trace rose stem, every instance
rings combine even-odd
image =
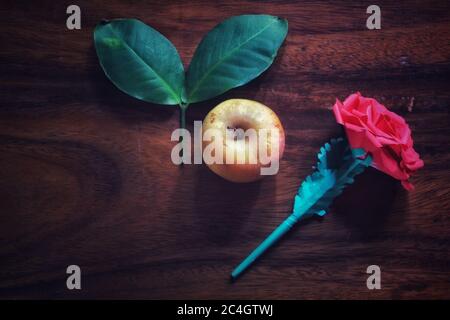
[[[259,257],[269,248],[285,234],[291,229],[294,224],[298,222],[299,218],[297,214],[291,214],[288,218],[283,221],[268,237],[256,248],[232,271],[231,275],[232,279],[236,279],[243,272]]]

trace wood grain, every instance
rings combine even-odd
[[[450,298],[450,174],[447,167],[450,160],[450,7],[447,1],[378,1],[382,14],[382,29],[372,31],[365,28],[367,2],[329,1],[86,1],[78,0],[82,13],[82,30],[70,31],[65,26],[67,1],[1,1],[0,108],[0,298],[192,298],[307,299]],[[272,107],[282,120],[287,134],[286,152],[278,175],[259,182],[242,186],[226,182],[201,166],[176,167],[170,160],[170,133],[178,126],[178,109],[139,102],[118,91],[106,78],[98,64],[92,42],[92,29],[103,18],[136,17],[158,29],[176,45],[186,66],[202,36],[221,19],[243,13],[269,13],[289,19],[289,35],[273,66],[254,82],[215,99],[189,107],[187,117],[190,129],[194,120],[202,120],[213,106],[228,98],[240,97],[258,100]],[[318,149],[328,139],[342,134],[330,111],[336,97],[342,99],[355,90],[374,97],[406,118],[414,133],[415,146],[426,164],[413,180],[417,190],[408,194],[392,179],[372,169],[365,173],[339,198],[328,216],[299,225],[235,284],[228,281],[231,269],[290,212],[294,195],[301,180],[311,172]],[[82,291],[67,291],[65,268],[73,263],[82,267]],[[366,267],[372,264],[381,265],[383,289],[371,291],[366,288]]]

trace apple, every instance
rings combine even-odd
[[[222,160],[211,163],[205,162],[210,169],[215,173],[229,181],[241,183],[256,181],[269,174],[274,174],[278,172],[279,161],[283,155],[285,144],[285,135],[283,127],[277,115],[270,108],[259,102],[245,99],[230,99],[219,104],[208,113],[203,122],[203,135],[202,146],[204,152],[210,141],[204,138],[209,129],[215,129],[217,141],[222,144]],[[248,137],[252,130],[258,132],[258,143]],[[271,169],[276,166],[276,170],[271,173],[262,173],[265,167]],[[268,137],[262,146],[259,142],[263,137]],[[269,158],[269,163],[266,157],[262,157],[264,151]],[[244,163],[236,160],[245,159]],[[266,132],[273,132],[267,136]],[[205,151],[203,155],[205,159]]]

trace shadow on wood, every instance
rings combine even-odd
[[[334,201],[334,208],[337,215],[350,230],[364,239],[374,235],[382,229],[387,218],[391,213],[398,191],[401,187],[398,181],[387,175],[369,167],[361,174],[356,177],[354,183],[346,188],[344,192]]]

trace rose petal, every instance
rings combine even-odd
[[[409,179],[409,175],[403,170],[399,167],[399,163],[390,153],[386,148],[381,148],[372,153],[373,158],[373,162],[377,169],[399,180]]]
[[[411,163],[405,163],[406,168],[412,172],[416,171],[424,166],[424,164],[423,160],[419,159],[418,161]]]
[[[357,108],[359,104],[359,102],[360,92],[353,94],[346,98],[343,104],[347,110],[355,108]]]
[[[336,98],[336,102],[334,106],[333,105],[333,110],[336,120],[339,124],[343,124],[344,123],[341,115],[341,108],[343,108],[343,106],[341,102],[337,99]]]
[[[406,190],[411,191],[415,189],[415,188],[412,183],[409,182],[409,180],[401,180],[402,185]]]
[[[372,104],[374,108],[374,112],[375,112],[379,114],[383,113],[389,110],[385,107],[385,106],[381,104],[376,100],[374,99],[370,99],[372,100]]]
[[[368,152],[372,152],[378,149],[380,148],[374,143],[374,140],[376,144],[376,139],[368,139],[367,137],[368,131],[358,127],[353,126],[347,127],[350,125],[346,124],[346,132],[349,142],[350,146],[354,149],[358,148],[362,148]]]
[[[347,97],[342,104],[338,99],[332,109],[335,115],[336,121],[344,126],[350,144],[352,148],[362,148],[367,152],[371,153],[373,158],[372,166],[388,174],[401,181],[405,189],[412,190],[413,186],[408,180],[411,173],[421,168],[424,164],[419,155],[413,148],[413,142],[410,129],[404,118],[395,113],[390,111],[376,100],[372,98],[365,98],[358,92]]]

